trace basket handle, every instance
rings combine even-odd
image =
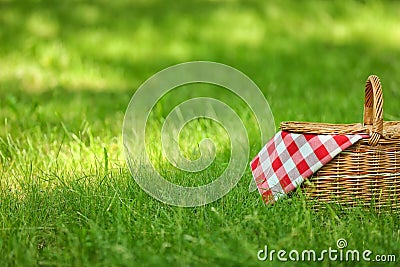
[[[364,114],[363,123],[369,130],[370,137],[369,141],[369,145],[375,146],[383,135],[383,100],[382,87],[379,78],[375,75],[370,75],[366,82],[365,91]]]

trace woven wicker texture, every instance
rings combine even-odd
[[[400,211],[400,122],[393,121],[389,122],[383,122],[383,99],[382,88],[379,78],[373,74],[367,78],[365,89],[364,112],[364,123],[344,124],[335,124],[300,122],[281,122],[281,130],[298,133],[331,134],[353,134],[358,133],[371,135],[369,139],[363,139],[345,150],[315,173],[303,187],[303,193],[309,198],[315,200],[318,208],[320,203],[333,203],[342,205],[346,207],[358,205],[369,206],[384,210]]]

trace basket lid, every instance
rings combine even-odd
[[[280,123],[280,130],[285,131],[296,133],[323,134],[370,134],[372,130],[370,125],[362,125],[361,123],[345,124],[318,123],[316,122],[304,122],[289,121]],[[400,121],[387,121],[383,123],[383,139],[400,139]]]

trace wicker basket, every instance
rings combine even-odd
[[[303,186],[303,194],[308,198],[316,200],[317,208],[326,205],[318,205],[322,203],[335,203],[346,207],[360,205],[379,209],[400,210],[400,122],[383,122],[383,98],[380,80],[376,75],[370,75],[367,80],[365,89],[364,120],[363,124],[359,123],[353,124],[334,124],[299,122],[283,122],[280,126],[283,131],[302,133],[327,134],[370,134],[370,139],[363,139],[343,151],[331,161],[315,173]]]

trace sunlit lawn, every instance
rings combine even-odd
[[[312,211],[301,198],[284,200],[272,207],[265,207],[257,192],[249,193],[250,168],[236,187],[222,199],[202,207],[182,208],[168,206],[148,196],[132,179],[125,162],[122,147],[122,124],[125,110],[133,93],[147,78],[166,67],[186,61],[203,60],[220,62],[234,67],[245,73],[261,88],[271,107],[277,125],[284,120],[302,120],[338,123],[361,122],[364,81],[371,72],[381,77],[385,96],[384,120],[400,120],[399,104],[400,98],[400,6],[397,2],[349,1],[344,2],[310,1],[299,3],[284,1],[266,3],[262,1],[98,1],[88,3],[64,1],[0,1],[0,265],[5,266],[171,266],[274,266],[280,263],[258,262],[256,253],[266,245],[272,249],[311,249],[320,250],[335,247],[338,238],[345,238],[350,249],[371,250],[377,254],[397,254],[397,266],[400,260],[400,216],[356,209],[344,214],[335,209],[319,212]],[[252,158],[263,145],[255,141],[259,130],[253,125],[249,112],[235,96],[220,88],[194,85],[175,90],[158,103],[150,119],[158,126],[177,103],[196,96],[214,97],[232,105],[239,113],[249,131]],[[186,155],[196,157],[198,142],[207,134],[221,146],[216,163],[202,175],[192,176],[161,164],[160,172],[170,179],[186,180],[219,175],[229,158],[227,135],[220,135],[219,125],[202,120],[189,125],[182,138]],[[153,131],[149,145],[155,162],[164,162],[157,150],[158,132]],[[321,263],[299,262],[291,265],[329,266],[336,263],[326,261]]]

